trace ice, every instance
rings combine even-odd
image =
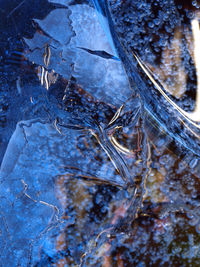
[[[104,51],[114,56],[115,54],[105,33],[100,24],[95,10],[86,4],[76,5],[69,6],[65,9],[58,9],[52,12],[43,20],[38,20],[36,21],[40,27],[48,36],[41,35],[40,33],[36,32],[33,39],[25,39],[25,41],[32,51],[25,55],[29,60],[37,64],[45,67],[43,62],[44,48],[47,43],[50,45],[51,53],[50,61],[48,69],[54,69],[56,73],[60,74],[68,80],[72,74],[76,78],[78,83],[97,99],[114,105],[119,106],[129,98],[131,94],[131,92],[127,78],[121,62],[114,59],[105,59],[96,55],[92,55],[87,52],[79,48],[81,47],[93,50]],[[55,23],[57,26],[52,28]],[[55,16],[58,21],[55,22]]]
[[[137,1],[108,1],[114,5],[113,21],[112,30],[118,29],[119,39],[113,37],[130,79],[133,89],[138,88],[137,95],[132,93],[121,62],[117,56],[109,34],[108,21],[85,0],[72,1],[52,0],[48,6],[47,16],[40,13],[39,8],[31,17],[28,26],[24,24],[26,35],[11,39],[8,43],[14,49],[5,56],[3,70],[10,82],[1,81],[4,96],[10,96],[8,101],[2,100],[1,108],[5,121],[1,120],[7,140],[12,129],[16,127],[9,141],[0,170],[0,266],[76,266],[82,262],[82,266],[95,265],[143,265],[147,263],[166,264],[170,261],[180,264],[176,254],[187,263],[195,265],[194,257],[198,258],[199,244],[199,170],[200,166],[199,157],[181,146],[170,136],[170,132],[178,133],[184,138],[184,124],[177,125],[177,114],[163,110],[165,103],[153,92],[152,84],[137,71],[140,64],[149,75],[148,66],[152,67],[155,59],[153,50],[157,48],[158,42],[164,43],[164,36],[174,25],[173,18],[160,35],[155,47],[150,50],[143,45],[151,40],[143,29],[148,29],[154,35],[156,25],[161,26],[151,15],[164,14],[163,19],[168,21],[171,8],[160,11],[161,5],[167,1],[145,1],[141,4]],[[8,15],[15,19],[27,3],[23,2]],[[169,135],[153,117],[157,113],[163,120],[163,124],[169,127]],[[132,58],[132,48],[137,45],[139,54]],[[191,134],[186,137],[198,148],[198,144]],[[172,53],[182,39],[175,45],[172,37]],[[23,38],[23,43],[21,48],[17,38]],[[107,1],[92,1],[102,5]],[[152,105],[152,109],[148,113],[148,105]],[[106,60],[102,53],[109,55]],[[165,71],[165,75],[169,76],[170,72]],[[121,51],[120,44],[125,44]],[[150,21],[145,22],[149,15]],[[119,10],[119,16],[114,12]],[[127,53],[121,53],[124,48]]]
[[[50,2],[59,4],[66,5],[66,6],[72,1],[70,0],[47,0]]]
[[[35,20],[45,32],[62,45],[67,45],[70,41],[72,35],[72,31],[70,28],[70,24],[69,17],[70,11],[67,9],[57,9],[53,11],[43,20],[41,20],[35,19]]]
[[[8,266],[16,266],[20,263],[23,267],[41,260],[39,252],[42,249],[47,254],[56,252],[55,236],[59,236],[68,222],[68,220],[62,218],[65,207],[66,196],[59,195],[58,188],[58,177],[68,173],[75,176],[86,175],[103,178],[104,180],[117,182],[117,177],[112,163],[108,161],[106,155],[100,146],[94,149],[94,153],[103,158],[102,161],[91,159],[90,148],[84,148],[84,138],[89,142],[93,141],[89,132],[83,136],[83,132],[67,129],[65,129],[65,134],[58,133],[51,125],[31,120],[18,123],[16,129],[11,138],[6,151],[1,168],[1,182],[0,186],[1,230],[2,234],[0,242],[2,242],[1,253],[1,259],[2,263],[7,262]]]
[[[18,159],[18,158],[23,151],[24,148],[26,144],[26,142],[23,129],[21,126],[23,122],[19,123],[18,122],[16,129],[9,142],[8,145],[7,149],[2,162],[0,170],[0,177],[2,178],[7,176],[13,170]]]

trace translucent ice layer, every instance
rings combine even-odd
[[[94,51],[104,51],[109,54],[113,55],[114,53],[100,24],[94,8],[93,8],[85,4],[80,5],[74,5],[66,7],[66,9],[58,9],[52,12],[43,20],[34,20],[44,32],[43,36],[37,31],[32,40],[28,39],[25,40],[31,52],[26,55],[27,58],[37,64],[46,67],[43,61],[44,49],[45,46],[48,42],[51,53],[48,69],[52,69],[57,73],[68,79],[72,75],[76,78],[78,83],[99,100],[118,106],[122,104],[125,100],[129,98],[131,94],[127,78],[120,61],[113,59],[105,59],[97,55],[88,53],[86,49]],[[55,17],[57,21],[55,23]],[[57,25],[53,27],[52,25]]]

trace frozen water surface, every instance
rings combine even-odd
[[[174,0],[166,1],[110,1],[65,0],[15,1],[1,1],[0,72],[0,143],[1,147],[0,190],[0,266],[154,266],[198,266],[200,258],[200,206],[199,157],[200,153],[199,128],[199,70],[198,41],[200,33],[199,26],[200,13],[198,3]]]

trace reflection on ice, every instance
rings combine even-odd
[[[128,74],[131,86],[141,97],[145,109],[155,121],[170,137],[178,141],[179,145],[188,149],[200,157],[200,130],[198,110],[199,103],[198,66],[196,43],[196,39],[199,34],[199,27],[193,27],[200,23],[195,19],[187,17],[187,11],[183,7],[177,8],[175,4],[169,6],[167,0],[156,4],[152,2],[141,4],[138,2],[126,2],[106,1],[94,1],[96,8],[106,14],[112,36],[121,58]],[[164,68],[164,74],[171,87],[180,85],[178,81],[172,84],[173,77],[165,74],[170,71],[168,65],[163,63],[166,54],[173,55],[170,67],[173,71],[169,74],[180,76],[184,68],[187,78],[185,78],[187,93],[179,102],[167,93],[171,89],[166,90],[166,81],[156,77],[160,68]],[[192,33],[193,37],[188,40],[182,29],[188,28],[188,21],[192,26]],[[191,7],[193,16],[198,18],[199,11]],[[188,41],[194,43],[194,51],[190,51],[192,46],[188,45]],[[174,41],[177,37],[180,45],[175,50],[176,44]],[[189,112],[183,108],[192,108],[193,112]],[[161,13],[165,19],[159,21]],[[197,85],[195,85],[195,76],[197,76]],[[171,9],[172,17],[168,18]],[[192,60],[194,60],[196,71],[194,68]],[[154,70],[155,74],[151,70],[151,65]],[[193,95],[196,90],[196,99]],[[167,15],[164,10],[168,10]],[[157,19],[158,23],[154,23]],[[181,34],[177,35],[181,30]],[[173,47],[174,51],[170,51]]]

